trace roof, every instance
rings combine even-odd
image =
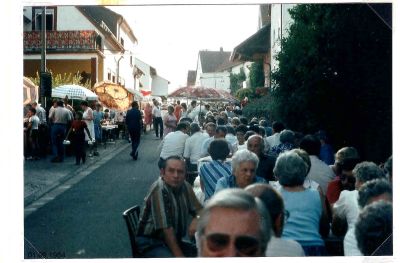
[[[221,72],[232,68],[243,63],[244,62],[238,61],[229,61],[231,60],[225,62],[225,63],[218,67],[216,71],[219,72]]]
[[[231,61],[252,61],[256,60],[262,55],[268,53],[270,46],[270,37],[271,27],[269,23],[261,28],[254,34],[235,47],[231,57]]]
[[[216,72],[219,67],[225,63],[228,62],[231,54],[231,52],[227,52],[222,50],[218,51],[200,51],[199,54],[199,58],[201,62],[202,72],[205,73],[209,73]]]
[[[125,25],[128,32],[127,33],[130,38],[132,42],[137,42],[137,40],[128,24],[123,17],[123,16],[103,6],[77,6],[78,10],[79,10],[98,28],[104,32],[110,31],[113,35],[117,42],[119,43],[117,39],[117,30],[120,23]]]
[[[196,71],[194,70],[190,70],[188,71],[187,80],[187,86],[195,85],[196,77]]]

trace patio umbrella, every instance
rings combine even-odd
[[[188,87],[182,87],[169,94],[168,97],[178,98],[182,98],[195,99],[207,101],[218,101],[233,102],[238,100],[230,94],[226,91],[214,88],[204,87],[186,86]]]
[[[128,91],[127,89],[122,86],[111,82],[105,81],[94,84],[94,92],[98,95],[99,101],[103,104],[108,108],[120,111],[125,111],[129,109],[134,98],[133,94]]]
[[[52,89],[52,97],[65,99],[66,95],[69,99],[90,100],[97,100],[98,96],[90,90],[84,87],[74,84],[66,84]]]

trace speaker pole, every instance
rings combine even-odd
[[[43,84],[42,73],[46,72],[46,47],[47,43],[46,38],[46,8],[44,5],[42,8],[41,27],[41,59],[40,84],[39,86],[40,102],[42,102],[44,101],[43,94],[44,96],[44,91],[42,90],[44,85]]]

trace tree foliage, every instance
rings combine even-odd
[[[70,73],[58,74],[54,74],[50,71],[52,75],[52,88],[54,88],[63,85],[70,84],[74,84],[82,86],[88,88],[90,91],[91,89],[90,79],[84,83],[81,83],[84,81],[82,76],[79,72],[75,74]],[[40,86],[40,75],[37,71],[36,73],[36,77],[32,78],[30,78],[35,85]]]
[[[243,89],[239,89],[236,93],[235,95],[239,100],[243,100],[246,96],[249,100],[250,99],[254,98],[255,94],[255,91],[253,89],[249,88],[241,88]]]
[[[230,86],[231,94],[235,95],[237,91],[241,88],[242,88],[242,82],[246,80],[246,76],[243,68],[241,68],[239,73],[238,74],[230,73]]]
[[[264,87],[265,78],[264,73],[263,67],[263,63],[258,61],[251,64],[249,75],[250,83],[250,87],[255,90],[257,88]]]
[[[283,39],[281,52],[276,56],[280,66],[272,75],[273,87],[269,108],[271,115],[276,119],[284,121],[289,128],[305,132],[313,132],[322,128],[328,130],[333,138],[333,142],[337,148],[351,145],[357,147],[366,159],[382,161],[391,154],[392,106],[391,102],[392,94],[392,31],[367,4],[336,4],[332,5],[312,4],[296,5],[290,13],[294,21],[289,30],[288,37]]]

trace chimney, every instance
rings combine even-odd
[[[220,52],[223,52],[223,47],[220,47]]]

